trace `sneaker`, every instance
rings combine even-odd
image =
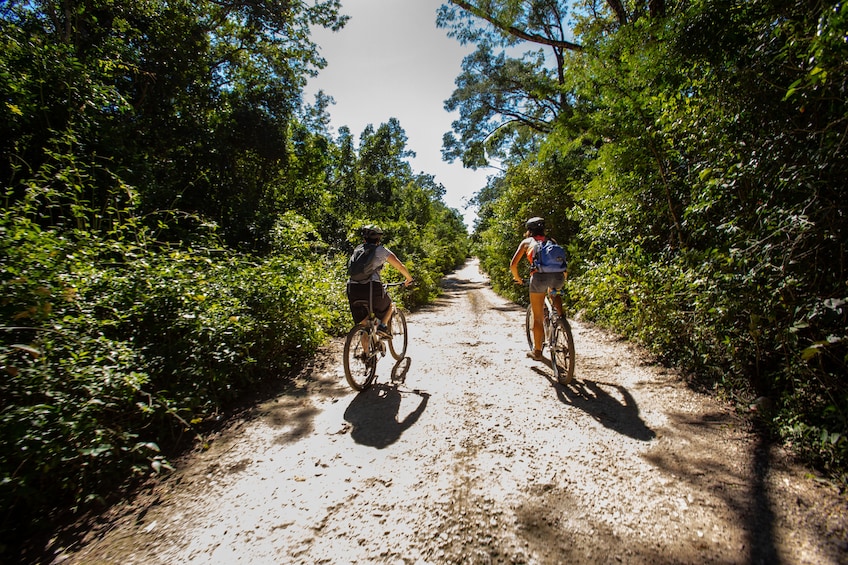
[[[540,351],[529,351],[526,356],[536,361],[540,361],[543,359],[542,352]]]
[[[381,323],[378,326],[377,331],[378,335],[379,335],[384,338],[391,339],[392,337],[391,333],[389,329],[385,324]]]

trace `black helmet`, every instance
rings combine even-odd
[[[368,224],[361,228],[362,237],[369,240],[379,239],[383,234],[383,230],[377,226],[373,224]]]
[[[534,217],[529,219],[525,222],[525,226],[526,230],[530,232],[531,235],[543,235],[545,230],[545,222],[544,218],[540,217]]]

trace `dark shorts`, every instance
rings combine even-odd
[[[392,303],[391,299],[388,295],[380,282],[373,281],[363,284],[347,283],[347,294],[350,306],[350,309],[354,322],[360,322],[368,317],[368,308],[369,294],[371,294],[371,302],[373,310],[380,319],[388,312],[391,307]]]
[[[563,287],[565,279],[564,273],[537,273],[532,274],[529,285],[529,292],[534,293],[546,293],[548,288],[552,288],[558,290]]]

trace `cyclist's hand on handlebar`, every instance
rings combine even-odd
[[[407,288],[415,284],[415,280],[411,278],[404,281],[404,287]]]
[[[524,286],[526,283],[527,282],[522,279],[514,279],[514,283],[517,285]]]

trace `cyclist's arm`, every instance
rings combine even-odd
[[[388,253],[387,260],[388,263],[399,271],[405,278],[405,286],[409,286],[413,281],[413,280],[409,272],[405,266],[397,257],[393,252],[389,251]]]
[[[527,241],[526,239],[521,242],[512,259],[510,263],[510,270],[512,274],[514,281],[518,284],[523,284],[523,281],[519,273],[518,268],[521,258],[525,255],[527,247]]]

